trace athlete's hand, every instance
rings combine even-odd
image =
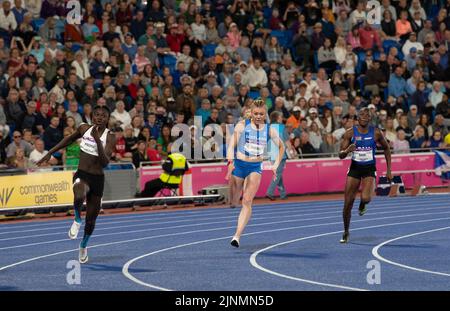
[[[356,145],[354,144],[352,144],[348,146],[347,151],[346,149],[347,154],[352,152],[356,150]]]
[[[52,154],[48,153],[36,163],[37,166],[41,166],[45,164],[50,160],[51,156],[51,155]]]
[[[393,179],[393,178],[392,174],[390,170],[388,170],[386,176],[391,183]]]
[[[277,167],[273,167],[272,169],[273,175],[273,180],[275,181],[277,178]]]

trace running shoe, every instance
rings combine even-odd
[[[72,239],[76,239],[78,235],[81,226],[81,222],[79,223],[75,221],[74,221],[68,233],[69,238]]]
[[[359,216],[363,216],[367,211],[366,205],[365,204],[363,208],[359,208]]]
[[[79,262],[82,264],[89,262],[88,261],[87,247],[85,248],[81,248],[80,246],[79,251]]]
[[[341,241],[340,239],[340,243],[348,243],[349,239],[349,233],[347,232],[346,231],[343,235]]]
[[[235,237],[234,236],[230,243],[232,246],[238,248],[239,246],[239,239]]]

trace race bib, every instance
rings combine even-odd
[[[373,159],[373,155],[372,150],[357,150],[353,152],[353,154],[352,159],[357,162],[365,162],[372,161]]]
[[[244,146],[244,150],[251,155],[258,156],[260,156],[264,154],[265,147],[264,145],[260,145],[248,143]]]

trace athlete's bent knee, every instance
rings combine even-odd
[[[244,195],[243,199],[242,200],[242,205],[246,206],[250,206],[252,205],[253,199]]]

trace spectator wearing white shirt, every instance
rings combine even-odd
[[[319,88],[315,80],[312,79],[312,73],[308,71],[304,73],[303,76],[304,81],[301,83],[305,83],[307,88],[306,89],[306,94],[305,98],[309,99],[308,100],[312,97],[318,97],[318,93],[320,92]]]
[[[308,110],[307,123],[308,128],[311,127],[312,123],[316,123],[319,129],[322,130],[324,129],[323,125],[318,117],[318,110],[315,108],[313,107]],[[320,144],[319,145],[320,147]]]
[[[266,86],[268,82],[268,78],[266,72],[261,66],[261,61],[259,58],[255,58],[253,62],[253,63],[248,70],[249,74],[249,84],[250,88],[259,88],[264,87]]]
[[[2,9],[0,9],[0,32],[3,32],[12,33],[12,31],[16,30],[17,26],[18,26],[16,20],[14,13],[11,10],[11,5],[10,1],[6,0],[2,2]]]
[[[359,23],[364,22],[366,19],[366,12],[364,6],[364,2],[360,1],[359,1],[356,8],[350,15],[350,19],[352,26],[354,26]]]
[[[195,21],[191,26],[192,34],[195,38],[203,43],[206,39],[206,28],[204,24],[203,23],[203,18],[201,14],[197,13],[195,16]]]
[[[248,68],[248,64],[246,62],[242,61],[239,64],[239,70],[235,72],[235,74],[239,74],[241,77],[241,84],[247,86],[249,86],[250,74],[250,72]]]
[[[29,160],[31,163],[35,164],[45,156],[48,152],[49,151],[45,150],[44,144],[43,140],[39,139],[37,139],[34,144],[35,149],[30,153]],[[49,165],[47,164],[53,165],[57,165],[58,162],[57,159],[52,156],[49,161],[44,164],[45,165]]]
[[[419,0],[413,0],[412,2],[409,10],[410,16],[414,16],[415,12],[419,12],[420,13],[420,17],[422,20],[426,20],[427,18],[427,16],[425,10],[423,9]]]
[[[403,129],[398,129],[396,138],[393,143],[393,152],[397,154],[402,153],[409,153],[410,151],[410,147],[409,143],[406,139],[405,132]]]
[[[407,57],[410,53],[411,48],[415,47],[418,53],[423,53],[424,49],[424,47],[421,43],[417,41],[417,37],[416,33],[412,32],[411,34],[410,32],[409,38],[405,43],[403,46],[402,51],[405,57]]]
[[[129,114],[125,109],[125,103],[122,101],[118,101],[116,104],[116,109],[112,112],[111,116],[115,118],[115,120],[119,122],[121,127],[125,130],[125,127],[131,124],[131,118]]]
[[[98,38],[97,36],[95,43],[91,48],[90,52],[90,56],[91,58],[95,58],[95,53],[100,50],[102,51],[102,60],[105,64],[108,61],[110,56],[109,55],[108,49],[104,47],[104,43],[103,39],[99,36]]]
[[[84,58],[83,52],[79,51],[75,53],[75,59],[71,64],[72,67],[75,68],[77,77],[83,81],[90,77],[89,66],[87,62]]]
[[[22,3],[22,7],[27,9],[32,15],[33,19],[36,19],[40,17],[40,14],[43,0],[23,0]]]

